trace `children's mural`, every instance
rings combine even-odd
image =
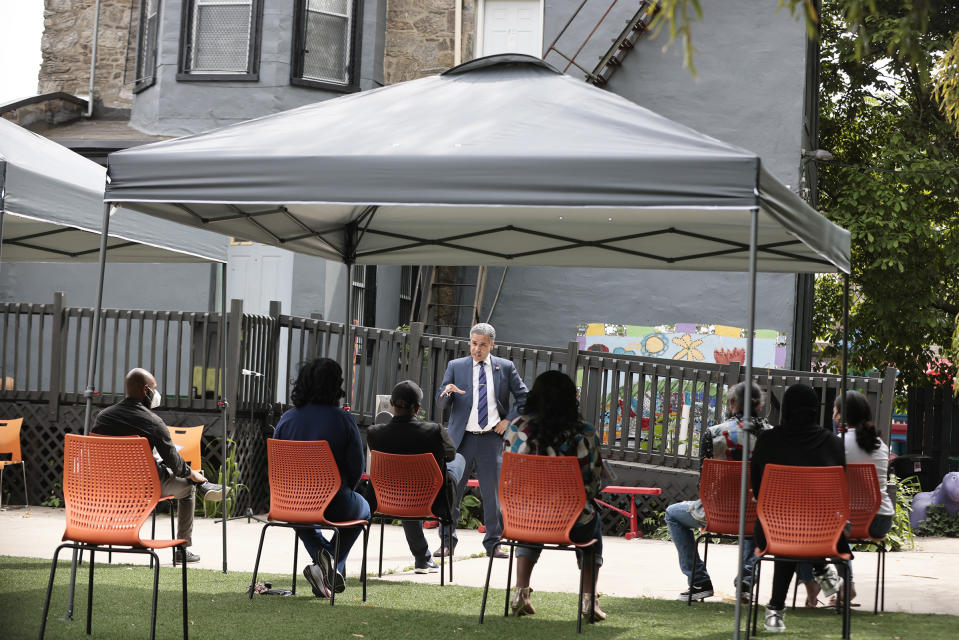
[[[577,338],[580,348],[616,354],[636,355],[688,361],[727,364],[734,361],[744,363],[746,347],[746,329],[721,325],[681,323],[654,327],[600,323],[586,323],[578,325]],[[784,368],[786,359],[786,334],[775,330],[756,330],[754,334],[754,366],[765,368]]]
[[[609,392],[604,400],[603,427],[603,442],[612,443],[622,438],[624,430],[630,444],[638,436],[641,442],[653,438],[653,449],[668,448],[675,442],[680,453],[698,454],[699,435],[702,430],[715,423],[717,395],[722,400],[725,390],[716,389],[714,385],[684,383],[681,389],[678,381],[673,381],[668,390],[662,380],[653,394],[648,377],[643,399],[635,392],[628,402],[625,397],[615,398]],[[691,324],[660,325],[655,327],[591,323],[579,325],[577,338],[581,349],[615,354],[638,355],[692,362],[705,362],[725,364],[745,361],[746,330],[719,325]],[[786,355],[786,334],[773,330],[756,330],[754,340],[754,367],[784,368]],[[719,413],[721,420],[725,413],[722,406]],[[625,387],[620,379],[620,390]],[[633,389],[639,389],[634,380]]]

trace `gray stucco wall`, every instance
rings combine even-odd
[[[107,262],[103,301],[105,308],[163,310],[210,311],[211,269],[210,264],[124,264]],[[55,291],[66,292],[66,305],[76,307],[93,307],[96,301],[97,264],[68,265],[48,263],[4,263],[0,268],[0,302],[52,303]]]
[[[162,0],[161,10],[156,83],[135,95],[130,124],[150,134],[176,136],[200,132],[342,95],[338,92],[290,85],[290,75],[294,0],[263,0],[263,19],[258,82],[219,81],[215,82],[180,81],[176,80],[180,42],[181,0]],[[360,49],[360,88],[364,90],[382,85],[385,12],[385,0],[363,0],[363,22]]]
[[[607,89],[680,123],[760,154],[767,169],[795,191],[800,160],[805,59],[805,25],[769,4],[758,5],[751,0],[721,0],[703,3],[703,21],[692,26],[698,78],[682,67],[682,43],[677,41],[664,53],[665,31],[656,39],[643,38],[613,75]],[[646,271],[510,267],[492,317],[499,339],[560,346],[575,337],[578,322],[603,322],[652,325],[677,322],[715,323],[746,327],[746,274],[673,271]],[[794,275],[759,275],[756,327],[788,332],[791,346],[795,285]],[[550,44],[578,4],[568,0],[549,0],[545,8],[544,43]],[[623,21],[611,19],[594,37],[581,58],[591,66],[622,27]],[[560,50],[573,53],[595,24],[596,18],[575,21],[562,39]],[[501,269],[489,270],[485,315],[499,284]],[[572,68],[570,75],[582,78],[582,73]],[[546,59],[559,65],[555,53]]]

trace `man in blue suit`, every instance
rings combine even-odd
[[[490,355],[495,340],[495,329],[487,323],[478,323],[470,329],[470,356],[449,361],[438,395],[438,405],[442,410],[448,402],[452,403],[448,427],[449,436],[465,460],[465,471],[459,483],[452,518],[454,524],[453,545],[457,542],[455,524],[459,518],[461,500],[475,462],[481,492],[486,530],[483,544],[488,554],[501,558],[507,557],[497,544],[502,528],[498,496],[498,486],[503,446],[502,435],[525,402],[527,390],[512,361]],[[451,555],[453,551],[442,546],[433,556]],[[516,403],[510,411],[510,394]]]

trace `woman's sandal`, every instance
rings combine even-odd
[[[808,583],[804,583],[806,590],[805,608],[817,608],[820,603],[818,599],[818,596],[821,591],[820,586],[815,581],[811,581]]]
[[[850,586],[851,596],[851,600],[854,600],[857,594],[854,583],[851,583]],[[830,599],[829,606],[832,607],[837,607],[837,597],[835,596]],[[839,598],[843,597],[845,593],[845,584],[840,587]],[[861,605],[859,602],[850,601],[849,606],[852,607],[860,607]]]
[[[510,605],[513,615],[517,617],[535,614],[535,610],[530,601],[530,595],[533,590],[529,587],[520,588],[515,586],[513,596]]]

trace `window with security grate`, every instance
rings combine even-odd
[[[297,0],[294,24],[294,40],[291,81],[295,84],[347,91],[357,90],[358,64],[357,56],[361,5],[357,0]]]
[[[262,0],[184,0],[181,25],[179,80],[257,80]]]
[[[157,52],[159,17],[159,0],[139,0],[139,21],[134,86],[134,93],[154,85],[157,59]]]

